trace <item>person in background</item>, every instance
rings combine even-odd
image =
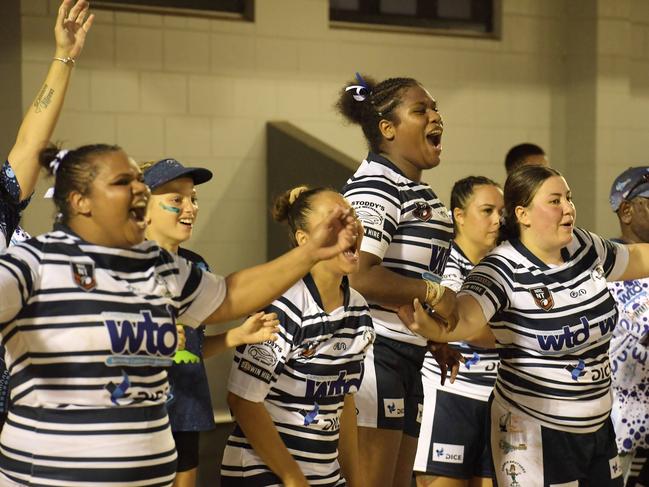
[[[611,364],[613,399],[612,418],[616,433],[617,443],[627,487],[649,486],[649,278],[610,283],[609,287],[620,311],[619,319],[613,333],[609,353]],[[649,166],[640,166],[627,169],[617,176],[612,185],[609,199],[611,207],[618,217],[620,236],[616,241],[627,244],[649,243]]]
[[[199,433],[215,427],[207,377],[203,360],[242,344],[263,342],[276,339],[276,314],[255,313],[241,325],[224,333],[205,337],[205,325],[194,328],[180,324],[186,338],[184,350],[176,353],[173,365],[167,369],[170,389],[167,405],[173,437],[178,455],[177,472],[173,487],[192,487],[196,485],[197,468],[199,464]],[[212,177],[212,172],[204,168],[187,168],[175,159],[165,159],[160,161],[140,164],[145,182],[151,191],[146,217],[147,226],[145,235],[147,239],[156,241],[161,248],[186,259],[206,271],[210,271],[209,265],[199,254],[179,246],[191,239],[199,208],[196,186],[208,182]]]
[[[422,424],[414,467],[418,487],[490,487],[493,473],[488,427],[488,400],[495,382],[498,356],[491,339],[486,348],[473,346],[463,342],[454,343],[453,347],[463,354],[465,361],[453,384],[444,386],[445,373],[431,357],[427,355],[422,370],[424,401]],[[471,176],[455,182],[451,194],[451,207],[455,230],[455,237],[441,284],[458,293],[470,271],[495,247],[498,237],[501,217],[504,204],[502,191],[498,184],[488,178]]]
[[[549,162],[544,150],[538,145],[531,143],[522,143],[511,148],[508,152],[505,158],[505,168],[508,175],[518,168],[525,165],[534,165],[549,166]]]

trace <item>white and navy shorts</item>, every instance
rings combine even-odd
[[[399,342],[377,336],[373,346],[368,352],[365,359],[365,370],[362,385],[355,397],[356,406],[358,410],[357,426],[382,429],[399,430],[410,436],[418,438],[423,410],[423,394],[421,378],[421,368],[426,350],[425,347]]]
[[[490,403],[491,437],[491,445],[495,475],[494,487],[578,487],[586,485],[590,487],[624,487],[622,467],[617,452],[614,429],[610,418],[594,433],[572,433],[545,427],[514,409],[503,406],[493,399]]]
[[[426,390],[424,401],[424,411],[414,468],[415,472],[429,475],[465,479],[476,477],[491,478],[493,473],[489,437],[488,402],[465,397],[437,389],[424,378]]]

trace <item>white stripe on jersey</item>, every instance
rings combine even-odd
[[[280,323],[280,332],[278,341],[239,347],[236,352],[228,384],[229,391],[245,399],[255,402],[263,402],[287,448],[298,462],[310,485],[338,486],[344,484],[337,458],[339,423],[345,394],[358,392],[363,375],[363,359],[375,336],[367,304],[361,295],[345,284],[345,305],[328,314],[325,313],[312,277],[307,275],[266,310],[277,313]],[[238,424],[233,434],[229,437],[222,462],[222,478],[245,478],[245,485],[251,487],[269,485],[272,474],[249,444]]]
[[[466,362],[460,365],[460,370],[454,383],[447,382],[442,386],[439,366],[431,354],[427,351],[422,368],[422,375],[426,380],[425,384],[430,384],[436,389],[477,400],[487,401],[494,387],[499,359],[497,350],[492,350],[473,347],[463,342],[452,342],[450,346],[463,354]],[[444,273],[441,284],[458,293],[464,281],[474,267],[454,241]]]
[[[164,404],[168,388],[167,375],[163,365],[171,362],[177,343],[175,319],[180,316],[185,323],[198,324],[219,306],[225,294],[224,279],[205,273],[185,260],[161,250],[151,241],[128,250],[110,249],[84,243],[63,226],[58,230],[11,247],[0,259],[0,301],[10,295],[17,307],[0,306],[0,329],[11,379],[11,405],[7,421],[0,437],[0,472],[17,482],[57,486],[90,485],[163,485],[172,483],[176,455]]]
[[[508,403],[550,428],[581,433],[596,431],[608,417],[611,409],[610,368],[608,357],[609,341],[617,319],[615,302],[607,288],[606,281],[618,279],[628,263],[628,253],[625,247],[580,229],[575,229],[572,242],[562,250],[564,264],[550,268],[538,259],[518,241],[503,243],[478,264],[465,281],[461,293],[471,295],[480,304],[496,338],[501,360],[494,392],[497,399],[504,404]]]
[[[361,250],[381,257],[383,266],[401,275],[412,278],[421,279],[423,273],[431,273],[441,278],[450,250],[450,242],[453,236],[453,225],[447,209],[426,183],[413,181],[405,177],[401,171],[384,157],[370,153],[342,190],[346,198],[355,210],[365,229]],[[370,303],[373,321],[377,334],[398,341],[422,346],[426,345],[426,339],[411,332],[400,320],[395,313],[382,308],[375,303]]]

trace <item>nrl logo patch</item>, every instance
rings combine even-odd
[[[85,291],[91,291],[96,288],[96,282],[94,272],[94,263],[81,263],[71,262],[71,269],[74,282],[82,289]]]
[[[554,301],[553,297],[551,293],[546,286],[530,289],[530,293],[531,293],[537,306],[545,311],[551,310],[554,306]]]

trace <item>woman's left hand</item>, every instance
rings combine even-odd
[[[55,27],[56,53],[56,57],[69,57],[75,60],[82,51],[85,41],[86,36],[92,25],[94,18],[93,14],[88,15],[89,7],[89,2],[85,0],[79,0],[73,5],[74,0],[63,0],[59,8]]]
[[[276,313],[270,313],[258,312],[245,320],[240,326],[230,330],[232,343],[227,345],[236,346],[247,344],[262,343],[268,341],[273,341],[277,340],[277,333],[279,333],[279,321]]]

